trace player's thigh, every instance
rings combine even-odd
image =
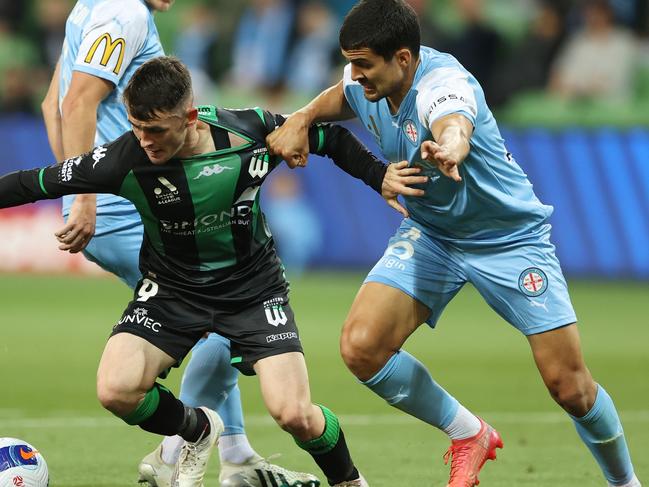
[[[344,351],[347,347],[360,347],[371,350],[385,349],[390,350],[398,350],[409,336],[430,316],[431,311],[428,307],[400,289],[383,283],[370,281],[363,284],[353,302],[343,327],[341,342]]]
[[[139,255],[143,237],[143,225],[139,223],[113,232],[95,236],[91,240],[83,252],[85,257],[98,265],[103,269],[117,276],[131,288],[135,288],[141,276],[139,268]]]
[[[531,335],[527,337],[538,369],[547,385],[562,378],[567,378],[574,374],[586,373],[586,368],[583,356],[578,328],[576,324],[566,326],[543,333]]]
[[[502,317],[525,335],[532,335],[555,329],[576,322],[576,318],[569,294],[567,285],[549,235],[549,225],[538,234],[513,242],[506,242],[501,245],[478,249],[470,249],[464,253],[470,280],[491,307]]]
[[[113,328],[109,344],[116,343],[136,337],[149,344],[146,348],[152,355],[141,356],[148,368],[148,360],[152,360],[153,370],[163,363],[165,367],[154,374],[153,378],[172,365],[179,364],[192,348],[211,327],[211,313],[195,295],[184,295],[181,290],[173,289],[144,277],[135,290],[133,299],[127,306],[120,319]],[[122,364],[116,364],[122,356],[127,358],[128,354],[113,350],[111,346],[111,356],[117,358],[108,362],[114,371],[130,365],[126,359]],[[141,340],[131,340],[135,343],[141,343]],[[154,357],[166,357],[159,360]],[[169,364],[168,357],[173,358]],[[147,369],[147,377],[151,377]]]
[[[253,367],[258,376],[262,395],[266,406],[273,416],[278,416],[289,407],[295,407],[301,409],[305,409],[311,406],[311,400],[307,370],[303,354],[299,352],[289,352],[263,358],[257,361]]]
[[[431,327],[435,326],[442,312],[448,303],[457,293],[466,281],[466,276],[455,256],[451,254],[443,243],[426,234],[410,220],[404,220],[394,236],[390,240],[384,254],[370,272],[354,302],[345,326],[366,328],[379,337],[388,337],[392,334],[393,343],[406,338],[423,322],[427,322]]]
[[[177,361],[175,359],[142,337],[126,333],[121,333],[110,337],[106,345],[101,358],[98,371],[98,385],[102,388],[121,391],[137,391],[150,389],[160,373],[173,365]]]

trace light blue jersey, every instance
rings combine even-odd
[[[411,165],[422,165],[429,180],[424,186],[425,196],[405,199],[411,218],[405,220],[390,241],[384,255],[368,275],[366,282],[377,282],[399,289],[427,306],[432,311],[427,322],[434,327],[445,307],[466,282],[471,282],[496,312],[527,336],[574,323],[576,319],[564,277],[550,240],[550,226],[547,221],[553,209],[538,200],[528,179],[506,148],[494,118],[486,104],[483,92],[476,79],[451,56],[423,46],[413,84],[395,115],[391,115],[386,98],[374,103],[365,99],[362,86],[351,80],[351,66],[346,67],[343,82],[346,99],[359,118],[374,136],[386,157],[392,162],[408,160]],[[474,126],[469,155],[458,168],[463,181],[459,183],[447,177],[429,163],[421,160],[420,148],[423,141],[433,139],[430,128],[438,118],[457,113],[464,115]]]
[[[131,129],[122,100],[122,94],[129,80],[137,68],[147,60],[164,54],[152,13],[143,0],[79,0],[67,19],[65,39],[60,60],[59,99],[60,105],[68,90],[74,71],[84,72],[111,82],[115,88],[100,105],[97,112],[97,128],[94,145],[98,146],[114,139]],[[97,196],[97,212],[96,237],[123,228],[139,225],[139,216],[131,203],[117,196],[104,194]],[[63,198],[63,214],[67,216],[74,196]],[[106,216],[115,218],[102,218]]]
[[[373,134],[387,159],[393,162],[408,160],[411,165],[422,165],[429,181],[424,187],[426,195],[419,198],[405,198],[406,204],[413,220],[426,231],[439,238],[462,245],[491,244],[527,233],[545,222],[554,208],[542,204],[533,192],[532,185],[506,148],[494,118],[485,101],[483,91],[476,79],[450,55],[422,46],[419,63],[412,86],[395,115],[391,114],[386,98],[374,103],[365,99],[362,85],[351,80],[351,65],[346,66],[343,81],[346,99],[365,127]],[[427,162],[421,160],[420,147],[424,140],[432,140],[430,127],[435,120],[453,113],[460,113],[469,119],[474,127],[469,155],[459,168],[463,181],[458,183],[444,176]]]

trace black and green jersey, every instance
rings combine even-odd
[[[83,155],[46,168],[17,172],[0,178],[0,208],[68,194],[89,193],[112,193],[130,200],[139,212],[144,226],[144,239],[140,255],[140,269],[143,275],[162,284],[203,295],[208,294],[233,305],[280,292],[286,287],[271,235],[260,207],[260,187],[268,175],[281,161],[268,153],[265,143],[266,135],[284,121],[282,117],[259,109],[233,110],[218,109],[213,106],[200,106],[198,118],[209,125],[217,151],[183,159],[173,159],[162,165],[152,165],[133,133],[127,132],[116,140]],[[386,168],[345,129],[334,125],[314,126],[309,133],[311,152],[329,156],[347,172],[362,179],[378,191]],[[242,145],[230,147],[229,133],[234,133],[245,141]]]

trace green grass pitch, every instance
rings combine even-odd
[[[129,290],[112,278],[73,278],[2,275],[0,279],[0,436],[17,436],[37,446],[48,460],[52,487],[117,487],[135,485],[137,462],[158,443],[158,437],[126,425],[103,410],[95,399],[95,371],[106,337],[130,297]],[[489,462],[481,475],[481,487],[532,486],[536,487],[605,486],[598,469],[577,436],[570,421],[549,398],[534,367],[526,340],[491,311],[472,288],[466,287],[450,305],[435,331],[422,326],[405,347],[428,366],[436,379],[467,406],[490,421],[501,432],[506,446],[496,462]],[[444,435],[389,407],[358,383],[345,368],[338,354],[338,337],[343,320],[363,276],[359,274],[316,273],[292,283],[292,299],[307,357],[314,401],[326,404],[340,416],[354,459],[373,487],[444,486],[448,470],[441,458],[449,444]],[[620,411],[638,475],[646,484],[649,480],[649,283],[571,282],[572,299],[578,314],[586,359],[595,378],[607,387]],[[311,460],[265,414],[255,378],[242,378],[240,382],[247,419],[247,430],[254,447],[262,454],[283,453],[277,462],[298,470],[315,471]],[[218,460],[214,457],[205,486],[217,486]],[[165,383],[176,392],[181,372],[175,370]]]

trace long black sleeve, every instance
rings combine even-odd
[[[135,143],[132,134],[128,132],[117,140],[104,146],[100,146],[85,154],[48,167],[14,172],[0,177],[0,209],[34,202],[39,200],[56,198],[69,194],[96,193],[117,193],[132,161],[142,156]]]
[[[383,180],[387,169],[386,165],[375,156],[346,128],[333,124],[319,124],[312,127],[309,132],[309,144],[311,153],[329,157],[333,160],[336,165],[352,176],[363,181],[380,194]]]
[[[363,181],[380,194],[383,179],[388,166],[375,156],[346,128],[333,124],[318,124],[311,127],[309,131],[309,145],[311,153],[331,158],[336,165],[352,176]],[[286,119],[281,115],[274,115],[267,112],[266,117],[272,119],[266,125],[274,128],[283,124]]]
[[[40,169],[32,169],[34,170],[20,171],[13,172],[0,177],[0,208],[4,208],[22,205],[22,204],[29,203],[48,198],[47,194],[43,192],[41,185],[39,183],[39,177]]]

